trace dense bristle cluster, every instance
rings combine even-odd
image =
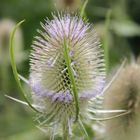
[[[61,115],[65,118],[70,118],[74,121],[75,105],[73,94],[73,85],[71,79],[71,77],[66,59],[65,49],[67,49],[68,55],[68,59],[70,63],[70,69],[71,69],[79,99],[80,109],[82,111],[84,102],[86,102],[97,95],[99,95],[104,85],[105,75],[105,70],[104,65],[103,54],[100,47],[100,43],[95,31],[91,25],[76,16],[72,17],[70,15],[66,15],[62,16],[58,15],[58,17],[54,16],[52,17],[55,18],[51,21],[47,19],[45,24],[40,23],[44,31],[38,30],[40,35],[36,37],[32,45],[33,49],[31,53],[30,60],[31,69],[30,70],[30,84],[33,91],[33,97],[36,105],[40,103],[47,115],[51,112],[54,114],[53,119],[56,118],[60,121]],[[54,110],[51,108],[55,105]]]
[[[123,116],[106,122],[106,131],[109,133],[106,133],[107,140],[135,140],[139,140],[140,120],[140,112],[139,114],[140,106],[140,85],[139,87],[140,79],[140,66],[136,64],[132,64],[130,65],[125,67],[121,72],[117,78],[108,90],[105,97],[105,108],[110,109],[123,109],[129,112],[128,113],[128,114]]]
[[[99,46],[99,41],[94,30],[89,24],[85,24],[82,20],[80,20],[76,17],[65,16],[60,19],[54,16],[54,20],[50,21],[47,20],[45,26],[43,23],[42,26],[45,32],[39,31],[41,36],[36,37],[36,41],[34,41],[33,46],[33,50],[31,54],[31,81],[39,81],[39,83],[42,88],[47,90],[43,95],[52,94],[70,94],[71,90],[71,84],[68,71],[64,57],[64,39],[66,39],[68,46],[69,52],[69,56],[71,60],[71,65],[74,75],[79,95],[79,97],[85,96],[85,95],[94,97],[102,87],[104,83],[105,72],[104,67],[104,63],[102,58],[103,56]],[[33,73],[33,78],[32,76]]]

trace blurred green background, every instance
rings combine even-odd
[[[120,63],[124,57],[133,58],[137,58],[139,54],[140,50],[140,0],[89,0],[86,10],[86,14],[89,20],[95,27],[101,39],[102,44],[106,43],[109,47],[109,57],[110,63],[109,70],[116,64]],[[0,66],[0,140],[42,140],[49,139],[44,133],[37,129],[33,120],[34,114],[31,110],[24,106],[8,99],[3,95],[6,94],[18,98],[20,98],[18,89],[12,74],[10,65],[3,65],[2,61],[6,63],[5,58],[9,56],[5,53],[4,58],[0,56],[1,61]],[[23,48],[19,51],[23,51],[26,55],[23,56],[25,57],[18,65],[19,72],[28,79],[29,67],[29,59],[28,55],[30,51],[33,38],[36,34],[36,29],[40,27],[40,21],[43,22],[46,17],[52,18],[51,13],[54,9],[53,0],[0,0],[0,23],[5,19],[10,19],[16,23],[26,18],[26,22],[21,26],[21,31],[23,35]],[[108,30],[105,30],[106,22],[106,16],[109,9],[111,10],[111,17]],[[8,44],[6,49],[2,47],[4,46],[0,46],[0,52],[3,52],[2,48],[8,51]],[[24,87],[27,89],[27,92],[30,92],[28,88]],[[92,140],[93,134],[91,138]]]

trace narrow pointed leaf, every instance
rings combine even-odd
[[[32,109],[37,112],[41,112],[39,111],[35,108],[34,108],[28,99],[25,93],[24,92],[24,91],[20,82],[20,80],[18,74],[16,65],[14,55],[14,45],[13,47],[14,37],[17,29],[24,21],[24,20],[20,22],[15,26],[15,27],[12,32],[10,36],[10,41],[9,48],[10,46],[9,50],[11,63],[12,68],[14,76],[14,77],[21,92],[21,94],[24,99],[31,108]]]

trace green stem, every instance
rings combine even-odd
[[[69,124],[65,121],[64,120],[63,127],[63,140],[69,140],[68,125]]]
[[[72,90],[75,102],[76,113],[76,117],[75,122],[78,120],[79,110],[79,109],[78,94],[76,85],[74,76],[73,71],[71,64],[71,60],[69,56],[69,52],[68,43],[67,44],[66,39],[64,39],[64,57],[66,64],[66,65],[68,69],[68,73],[70,78]]]

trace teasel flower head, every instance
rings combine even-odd
[[[62,10],[71,12],[76,11],[80,8],[81,2],[81,0],[54,0],[55,5],[57,9],[62,11]]]
[[[64,15],[57,14],[58,16],[53,15],[53,20],[50,21],[49,19],[45,20],[45,24],[41,23],[42,31],[38,29],[39,35],[35,37],[32,47],[33,48],[30,57],[30,85],[33,92],[32,93],[34,104],[38,106],[37,109],[40,109],[43,114],[39,114],[37,119],[39,122],[41,127],[53,126],[53,131],[55,127],[64,126],[64,130],[69,130],[68,134],[71,134],[71,127],[76,118],[76,114],[77,110],[76,105],[76,97],[79,105],[79,110],[78,117],[79,115],[78,121],[81,117],[86,116],[87,109],[90,101],[100,95],[105,83],[105,69],[103,56],[103,52],[100,47],[100,42],[92,25],[76,16],[72,16],[68,14]],[[77,94],[77,96],[74,95]]]
[[[112,109],[114,110],[120,108],[118,109],[123,109],[127,111],[128,112],[124,115],[118,118],[113,119],[106,122],[105,123],[105,130],[106,128],[105,136],[107,140],[139,140],[140,134],[139,135],[140,125],[140,85],[139,87],[140,79],[140,67],[136,62],[128,65],[123,68],[118,76],[107,91],[105,95],[104,102],[104,107],[108,109]]]
[[[0,65],[7,66],[11,65],[10,64],[9,53],[9,44],[10,34],[16,24],[12,20],[8,19],[1,19],[0,22]],[[16,56],[16,63],[18,64],[24,60],[25,56],[25,54],[22,49],[23,45],[23,40],[22,33],[21,29],[18,29],[15,35],[14,43],[16,55],[15,58]]]

